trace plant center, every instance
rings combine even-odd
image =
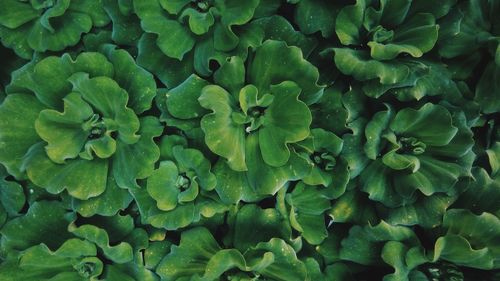
[[[75,269],[78,271],[79,275],[85,278],[90,278],[92,275],[95,269],[95,264],[93,263],[88,262],[84,262],[75,266]]]
[[[265,109],[267,108],[258,106],[250,109],[248,115],[254,118],[257,118],[261,116],[265,113]]]
[[[399,151],[404,154],[408,154],[419,155],[425,152],[426,147],[425,143],[424,143],[413,137],[400,137],[399,142],[401,147],[400,147]]]
[[[385,28],[381,26],[377,26],[372,32],[372,40],[376,42],[381,43],[388,42],[392,40],[394,36],[394,31],[385,29]]]
[[[191,181],[189,177],[184,173],[183,173],[179,175],[176,182],[176,186],[182,191],[184,191],[190,187]]]
[[[208,0],[192,0],[191,3],[191,7],[200,12],[205,12],[209,10],[209,9],[212,5],[212,1]]]
[[[320,152],[315,152],[311,154],[310,158],[314,163],[317,166],[321,169],[327,171],[332,171],[336,163],[335,157],[332,155],[328,153],[330,152],[318,151]]]
[[[106,128],[104,122],[99,114],[93,114],[87,121],[82,124],[82,129],[85,131],[89,132],[88,140],[89,139],[95,139],[99,138],[106,132]]]
[[[249,125],[245,128],[246,133],[250,133],[259,129],[263,122],[262,116],[263,117],[265,113],[266,107],[259,106],[255,106],[255,107],[250,108],[247,113],[247,116],[250,117],[248,120]]]
[[[464,276],[462,272],[453,264],[445,262],[440,262],[436,264],[425,264],[421,267],[421,271],[430,279],[428,280],[437,281],[443,280],[450,281],[457,281],[464,280]]]

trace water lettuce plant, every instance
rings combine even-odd
[[[281,281],[382,280],[387,281],[498,280],[500,276],[500,0],[360,0],[344,1],[306,0],[0,0],[0,280],[55,281],[164,281],[258,280]]]

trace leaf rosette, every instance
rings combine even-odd
[[[139,51],[138,62],[143,66],[157,75],[162,82],[170,88],[178,85],[191,74],[195,72],[202,76],[209,76],[214,71],[209,64],[213,61],[217,61],[221,65],[228,56],[235,56],[246,57],[250,46],[255,47],[261,44],[263,34],[262,30],[245,26],[255,17],[261,17],[270,13],[274,6],[267,1],[251,0],[242,2],[234,0],[188,0],[174,1],[152,0],[145,1],[138,0],[134,2],[134,10],[140,19],[142,28],[145,32],[141,38],[138,47]]]
[[[490,270],[500,268],[500,259],[498,258],[500,250],[499,244],[500,236],[500,219],[493,214],[485,212],[477,215],[466,209],[452,209],[447,211],[444,217],[442,227],[445,233],[436,240],[434,250],[432,257],[433,261],[442,260],[448,261],[460,266],[470,267],[479,269]]]
[[[319,128],[313,128],[308,138],[296,144],[296,151],[309,159],[313,166],[310,172],[301,179],[306,185],[319,185],[326,188],[322,192],[323,196],[331,199],[340,197],[345,190],[350,177],[347,161],[340,156],[343,145],[343,140],[333,133]]]
[[[101,1],[97,0],[33,0],[29,1],[13,0],[8,0],[0,2],[0,36],[4,45],[13,48],[17,55],[26,59],[31,59],[33,52],[60,51],[70,46],[76,45],[80,41],[82,33],[87,33],[94,27],[102,27],[109,23],[110,19],[103,9]]]
[[[108,217],[97,217],[91,218],[97,223],[91,224],[78,220],[75,213],[67,211],[61,202],[53,201],[39,201],[30,206],[26,214],[10,221],[2,229],[2,251],[9,250],[9,254],[0,268],[0,278],[7,280],[101,280],[100,277],[111,278],[116,275],[129,280],[157,280],[156,275],[144,267],[135,254],[140,250],[148,248],[148,240],[147,233],[139,228],[135,228],[132,217],[128,215],[123,216],[119,215]],[[133,269],[134,273],[130,274],[123,266]],[[18,236],[20,229],[24,233]]]
[[[362,265],[383,267],[388,265],[394,269],[394,272],[383,277],[383,281],[410,280],[428,280],[420,270],[419,266],[430,261],[426,256],[424,249],[421,245],[419,240],[413,231],[409,227],[391,225],[382,220],[377,225],[353,226],[349,231],[348,236],[341,241],[338,255],[342,260],[349,261]]]
[[[281,239],[273,238],[266,242],[261,242],[248,248],[243,254],[239,250],[232,248],[222,248],[217,242],[207,228],[199,227],[182,232],[180,244],[172,246],[170,253],[163,258],[157,269],[158,274],[165,280],[183,280],[188,277],[194,280],[215,280],[226,279],[249,280],[260,278],[278,280],[305,280],[307,275],[306,268],[303,262],[297,258],[297,254],[293,248]]]
[[[205,143],[211,151],[225,159],[230,168],[236,171],[248,171],[249,184],[261,194],[272,194],[288,180],[300,177],[309,166],[308,160],[293,151],[289,144],[296,143],[305,139],[310,133],[309,127],[312,121],[311,113],[306,104],[315,103],[322,96],[322,87],[317,85],[318,75],[317,69],[303,58],[301,50],[297,47],[289,47],[283,42],[268,40],[251,55],[248,66],[240,57],[230,57],[214,74],[215,85],[193,74],[178,86],[157,97],[157,103],[162,112],[162,119],[171,125],[180,128],[190,136],[190,132],[198,130],[196,137],[204,135]]]
[[[74,198],[84,200],[101,195],[109,188],[107,195],[122,193],[117,188],[137,188],[136,179],[147,177],[152,172],[154,163],[159,157],[159,150],[152,138],[161,135],[162,128],[155,117],[137,117],[150,107],[157,88],[152,75],[136,65],[132,57],[126,52],[107,44],[101,53],[82,53],[73,59],[67,53],[61,57],[48,57],[37,62],[33,62],[14,72],[12,82],[7,88],[8,96],[0,107],[0,134],[2,153],[0,161],[4,164],[9,172],[18,178],[23,178],[25,173],[34,184],[44,188],[50,193],[57,194],[65,190]]]
[[[418,100],[425,96],[445,94],[452,83],[449,77],[451,75],[444,65],[424,59],[424,55],[432,50],[438,39],[438,26],[435,20],[447,14],[454,1],[446,1],[441,5],[430,6],[423,1],[391,0],[383,1],[359,0],[354,5],[344,6],[335,17],[335,32],[342,46],[334,49],[334,58],[336,66],[343,74],[353,76],[356,80],[365,82],[363,89],[368,96],[377,98],[387,93],[403,101]]]
[[[285,43],[269,40],[256,50],[253,60],[246,70],[242,60],[234,56],[214,74],[216,85],[210,85],[204,86],[199,94],[199,108],[204,114],[201,120],[201,127],[205,134],[205,141],[210,149],[215,153],[227,159],[230,167],[237,171],[247,171],[246,154],[252,153],[249,143],[258,143],[260,154],[266,164],[275,167],[283,166],[290,157],[290,151],[286,144],[301,141],[309,135],[309,127],[312,121],[311,114],[306,104],[313,101],[322,89],[316,85],[317,79],[317,69],[301,57],[301,51],[296,47],[287,47]],[[294,68],[294,72],[284,72],[285,68]],[[284,55],[291,60],[282,60]]]
[[[158,228],[164,228],[168,230],[174,230],[186,227],[204,217],[212,217],[227,210],[227,206],[221,203],[213,191],[217,182],[215,175],[211,171],[211,164],[200,151],[187,147],[187,141],[179,136],[172,135],[163,137],[161,144],[161,160],[158,167],[147,180],[145,189],[132,191],[141,213],[143,222]]]
[[[369,199],[377,201],[390,208],[416,204],[419,198],[432,196],[437,193],[453,196],[459,191],[453,188],[461,177],[472,177],[471,170],[472,162],[474,158],[472,133],[466,124],[465,118],[462,112],[450,111],[442,105],[427,103],[418,109],[408,108],[401,109],[396,114],[390,106],[374,115],[371,121],[367,123],[365,130],[366,142],[364,146],[364,150],[367,157],[372,160],[360,175],[361,189],[369,194]],[[438,202],[427,205],[441,204],[447,201]]]
[[[496,1],[483,1],[485,0],[473,1],[462,1],[453,7],[447,16],[443,18],[439,21],[440,29],[438,45],[440,54],[445,58],[466,57],[477,57],[477,51],[481,49],[487,49],[493,58],[495,63],[500,67],[500,32],[498,28],[500,22],[496,14],[500,4]],[[471,65],[475,66],[480,62],[480,58],[473,58]]]

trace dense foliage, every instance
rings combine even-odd
[[[500,0],[487,0],[133,0],[0,0],[0,249],[0,280],[47,281],[107,280],[112,281],[200,280],[264,280],[301,281],[342,280],[426,281],[447,280],[500,280]]]

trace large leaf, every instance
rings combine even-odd
[[[288,46],[283,42],[271,40],[267,40],[258,48],[252,61],[248,68],[248,82],[256,86],[261,94],[269,93],[271,85],[275,85],[285,81],[291,81],[296,83],[302,91],[300,99],[307,104],[315,103],[322,95],[322,88],[318,84],[319,74],[317,68],[303,58],[303,54],[298,47]]]
[[[436,242],[433,258],[434,260],[443,259],[459,265],[481,269],[494,269],[499,267],[500,240],[500,220],[495,216],[489,213],[483,213],[480,215],[475,215],[465,209],[453,209],[446,212],[443,222],[443,227],[448,230],[445,235],[439,238]]]
[[[205,133],[205,141],[208,147],[215,153],[227,159],[229,167],[237,171],[243,171],[247,170],[247,166],[245,162],[245,132],[243,126],[233,122],[232,114],[236,107],[235,101],[229,93],[220,86],[210,85],[203,88],[202,93],[198,99],[201,105],[205,108],[212,110],[214,112],[204,116],[201,121],[201,127]]]
[[[69,160],[64,164],[57,164],[51,161],[47,156],[43,147],[45,145],[41,142],[30,148],[25,157],[25,161],[24,165],[26,168],[28,176],[32,182],[39,186],[45,188],[49,193],[58,194],[65,190],[74,197],[83,200],[100,195],[105,191],[108,171],[108,160],[97,158],[93,160],[77,159],[73,160]]]
[[[248,183],[255,193],[262,195],[273,195],[289,181],[297,180],[303,177],[309,173],[312,166],[309,160],[294,152],[291,153],[288,161],[283,166],[277,167],[273,167],[266,164],[262,156],[261,150],[259,147],[259,139],[258,134],[250,134],[246,140],[246,153],[248,169],[247,175]]]
[[[287,201],[290,206],[290,219],[292,227],[301,233],[305,240],[312,245],[318,245],[327,237],[327,233],[324,218],[324,212],[330,208],[330,204],[328,198],[322,194],[321,189],[315,187],[302,184],[298,184],[293,191],[293,192],[286,196]]]
[[[283,82],[279,84],[271,86],[270,90],[274,97],[273,101],[265,113],[264,120],[262,127],[259,131],[259,144],[263,160],[269,165],[275,167],[279,167],[285,164],[289,160],[290,154],[287,144],[297,142],[306,138],[309,134],[309,127],[312,121],[312,117],[310,112],[306,105],[298,99],[300,90],[294,82]]]
[[[33,95],[14,94],[7,97],[0,106],[0,148],[2,152],[0,154],[0,162],[6,167],[8,172],[18,178],[22,178],[24,172],[21,168],[23,156],[33,144],[37,143],[40,139],[35,129],[35,121],[39,113],[44,107]]]
[[[155,162],[159,159],[160,152],[158,147],[154,141],[154,138],[160,136],[163,130],[163,129],[158,120],[155,117],[147,116],[140,119],[141,126],[138,133],[140,136],[139,140],[134,144],[128,145],[118,141],[117,146],[117,151],[113,158],[113,164],[112,168],[114,177],[118,185],[122,188],[134,188],[138,187],[136,180],[148,177],[153,171]]]
[[[14,219],[5,224],[0,231],[2,235],[2,247],[5,249],[12,249],[21,251],[38,244],[43,243],[53,249],[58,247],[63,244],[66,239],[70,238],[70,234],[66,231],[69,224],[67,216],[67,212],[61,203],[56,201],[38,201],[33,204],[25,215]]]
[[[122,242],[116,245],[110,246],[110,239],[107,232],[103,229],[95,226],[86,224],[78,227],[72,223],[68,228],[68,232],[69,231],[76,236],[85,240],[93,243],[102,250],[105,257],[110,260],[116,263],[123,263],[131,261],[133,258],[132,247],[127,242]]]
[[[256,205],[250,204],[242,207],[237,213],[234,226],[234,246],[242,252],[244,252],[261,241],[267,241],[274,237],[281,237],[288,240],[291,235],[291,230],[290,226],[286,220],[276,209],[272,208],[262,209]]]
[[[156,43],[163,53],[169,57],[182,60],[185,54],[193,48],[195,40],[187,27],[184,26],[179,22],[170,18],[160,5],[159,0],[149,1],[134,0],[134,9],[141,21],[141,26],[146,32],[156,34],[157,38]]]
[[[191,75],[193,71],[193,59],[191,55],[185,56],[182,61],[169,57],[162,53],[158,46],[156,44],[155,36],[152,34],[144,33],[141,37],[138,43],[138,52],[137,63],[148,70],[155,74],[161,82],[170,88],[174,88]]]
[[[305,264],[297,258],[296,253],[293,248],[284,241],[277,238],[273,238],[267,242],[262,242],[258,244],[245,254],[248,266],[254,271],[259,273],[266,277],[281,281],[290,280],[305,280],[307,273]]]
[[[48,143],[45,149],[49,158],[56,163],[63,164],[66,159],[72,159],[78,156],[91,133],[90,128],[85,130],[82,125],[92,116],[93,112],[92,107],[82,99],[80,95],[76,93],[72,93],[64,98],[64,111],[60,112],[48,109],[41,111],[35,125],[38,134],[42,139]]]
[[[112,216],[117,214],[118,212],[127,208],[133,199],[128,191],[119,187],[114,179],[108,175],[108,178],[106,182],[106,188],[104,192],[98,196],[83,200],[72,198],[72,208],[84,217],[90,217],[97,214],[103,216]]]
[[[246,265],[243,257],[237,250],[231,249],[222,249],[215,240],[208,229],[199,227],[191,229],[182,233],[179,246],[172,246],[170,253],[164,257],[157,268],[157,272],[164,280],[183,280],[184,278],[201,277],[205,280],[217,280],[224,272],[233,268],[245,269]]]

